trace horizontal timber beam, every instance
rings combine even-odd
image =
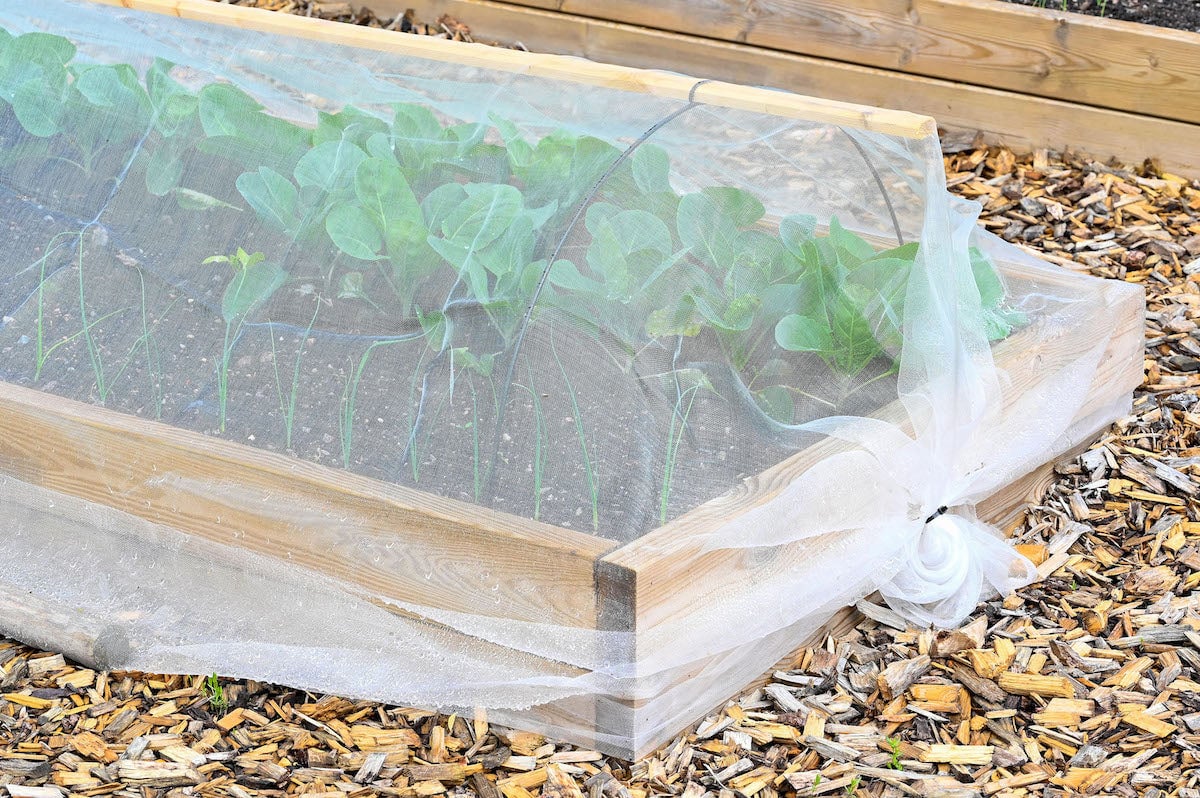
[[[531,50],[568,54],[628,66],[661,68],[734,83],[774,87],[818,97],[834,98],[872,106],[902,108],[935,118],[942,129],[981,131],[990,142],[1002,142],[1018,150],[1041,148],[1080,150],[1098,158],[1135,162],[1154,157],[1164,169],[1186,175],[1200,175],[1200,125],[887,70],[601,20],[487,0],[374,0],[370,6],[381,15],[400,13],[411,6],[425,20],[447,13],[469,25],[477,39],[520,43]]]

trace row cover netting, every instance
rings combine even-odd
[[[777,635],[820,607],[877,588],[918,621],[952,622],[988,587],[1004,590],[1032,573],[970,515],[971,504],[1061,450],[1111,331],[1100,283],[1082,279],[1002,280],[997,259],[1036,264],[974,227],[976,208],[947,195],[937,137],[904,137],[669,98],[58,0],[0,3],[0,376],[10,382],[621,543],[634,541],[818,442],[836,438],[849,450],[820,464],[781,500],[712,532],[707,548],[770,547],[844,531],[863,567],[789,575],[687,624],[735,624],[738,636],[681,633],[679,653],[637,671],[663,675],[738,642]],[[80,610],[80,624],[114,624],[120,645],[104,644],[109,665],[218,671],[394,700],[517,708],[579,694],[621,695],[632,666],[608,632],[566,646],[553,626],[482,624],[417,606],[406,610],[522,653],[535,653],[583,670],[571,677],[476,662],[430,631],[373,608],[370,634],[331,620],[376,597],[338,590],[301,568],[269,563],[222,571],[187,546],[129,556],[103,542],[122,527],[108,518],[88,532],[16,517],[9,557],[41,549],[84,561],[79,537],[88,536],[88,568],[31,567],[22,589]],[[1012,410],[1012,377],[994,364],[991,345],[1014,336],[1042,337],[1089,327],[1094,349],[1056,355],[1022,407]],[[224,623],[191,617],[181,597],[200,582]],[[350,676],[322,658],[330,651],[357,651],[375,663]],[[263,606],[288,616],[294,598],[322,621],[282,623]],[[8,480],[12,503],[48,501],[30,486]],[[870,418],[894,401],[905,409],[902,425]],[[139,586],[137,570],[148,566],[163,581]],[[688,713],[676,696],[663,724]]]

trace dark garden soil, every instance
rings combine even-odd
[[[1004,0],[1013,3],[1056,10],[1062,10],[1189,31],[1200,32],[1200,1],[1196,0]]]

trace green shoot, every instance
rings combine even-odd
[[[234,276],[227,285],[222,298],[222,313],[225,323],[224,341],[218,371],[219,432],[224,432],[226,428],[229,368],[233,346],[239,338],[244,321],[255,309],[268,300],[286,280],[287,275],[277,264],[265,262],[265,256],[260,252],[249,254],[240,246],[233,255],[215,255],[204,259],[203,264],[228,264],[233,268]]]
[[[895,770],[902,770],[902,766],[900,761],[901,749],[901,743],[899,739],[895,738],[887,738],[886,741],[890,749],[890,758],[885,767]]]
[[[674,468],[679,449],[692,407],[701,383],[696,384],[679,393],[671,418],[664,462],[663,478],[660,493],[660,523],[666,524]],[[682,406],[686,400],[686,408]]]
[[[412,340],[406,339],[379,340],[372,342],[364,351],[360,357],[356,367],[352,366],[346,382],[341,400],[339,427],[341,441],[343,466],[349,468],[353,439],[353,425],[357,406],[358,390],[364,372],[374,351],[379,348]]]
[[[526,390],[531,394],[534,417],[535,435],[534,456],[533,460],[534,520],[540,520],[543,477],[546,460],[546,454],[544,448],[544,440],[546,436],[546,427],[540,399],[533,377],[532,369],[529,369],[529,386]]]
[[[574,388],[551,340],[551,351],[562,375],[571,402],[573,419],[580,446],[590,498],[593,531],[598,530],[599,524],[599,486],[592,459],[589,454],[586,432],[583,425],[582,416]]]
[[[82,336],[86,344],[90,362],[92,367],[99,400],[102,406],[106,401],[108,390],[101,351],[92,334],[92,326],[99,321],[89,324],[87,314],[83,260],[83,238],[80,234],[77,243],[78,294]]]
[[[214,673],[205,678],[202,688],[202,692],[209,700],[209,705],[215,714],[224,714],[228,708],[228,701],[223,688],[216,673]]]
[[[845,788],[845,794],[846,798],[855,798],[859,786],[861,781],[861,776],[855,775],[849,784]]]
[[[477,401],[477,394],[473,382],[467,381],[471,392],[472,410],[471,432],[472,436],[473,464],[473,495],[476,502],[480,502],[481,488],[480,457],[479,420]]]
[[[35,368],[34,381],[39,379],[43,368],[49,357],[49,352],[44,350],[44,290],[46,279],[46,265],[50,257],[58,248],[57,240],[61,238],[80,235],[72,231],[54,235],[46,246],[44,254],[38,261],[39,271],[39,280],[37,290],[35,345]]]
[[[293,364],[291,386],[285,399],[278,361],[278,355],[275,344],[275,337],[273,331],[270,336],[272,356],[272,361],[280,410],[284,418],[285,438],[285,448],[291,449],[293,436],[294,422],[299,385],[300,369],[306,343],[314,327],[322,302],[318,299],[311,319],[301,338]]]

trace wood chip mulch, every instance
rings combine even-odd
[[[393,17],[379,16],[370,7],[357,2],[345,2],[341,0],[215,0],[228,4],[252,7],[333,21],[467,42],[477,42],[499,46],[510,46],[516,49],[526,49],[522,43],[503,44],[490,40],[477,40],[473,38],[469,27],[447,14],[442,15],[432,22],[420,20],[411,8]]]
[[[491,726],[483,713],[466,718],[305,693],[264,684],[221,680],[226,707],[195,677],[95,672],[10,641],[0,640],[0,789],[17,798],[115,795],[130,798],[267,795],[522,798],[775,798],[795,796],[1030,796],[1105,795],[1200,798],[1200,346],[1200,182],[1160,172],[1152,162],[1128,169],[1043,150],[1024,156],[969,140],[946,140],[946,169],[953,192],[984,202],[984,226],[1062,266],[1144,285],[1149,296],[1145,381],[1132,411],[1081,457],[1059,465],[1057,481],[1015,532],[1043,576],[1038,584],[984,605],[962,629],[939,633],[908,630],[888,609],[862,601],[865,618],[853,631],[797,656],[762,686],[744,694],[648,759],[629,764],[531,734]]]

